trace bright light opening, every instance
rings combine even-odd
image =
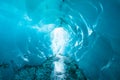
[[[63,30],[65,29],[61,27],[57,28],[55,28],[51,33],[51,40],[52,42],[51,47],[53,51],[53,54],[57,54],[55,55],[59,54],[63,54],[64,52],[65,47],[67,44],[69,39],[69,35],[68,35],[67,31]]]

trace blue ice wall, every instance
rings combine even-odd
[[[14,76],[10,74],[14,74],[13,67],[16,66],[19,68],[25,65],[26,64],[32,65],[36,65],[40,64],[49,57],[55,54],[54,53],[52,49],[53,49],[51,46],[52,42],[51,33],[54,29],[63,27],[65,30],[70,36],[63,52],[63,55],[72,57],[76,60],[80,68],[81,68],[88,79],[89,80],[119,80],[120,78],[120,68],[119,70],[120,64],[120,0],[0,0],[0,64],[10,64],[9,68],[8,68],[4,70],[0,67],[0,75],[2,75],[4,79],[8,80],[9,77],[9,79]],[[11,76],[6,77],[8,74]],[[60,53],[59,50],[58,53]]]

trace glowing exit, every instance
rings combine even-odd
[[[51,40],[52,42],[51,47],[53,51],[53,54],[57,54],[55,55],[59,54],[63,54],[64,52],[65,47],[67,44],[69,39],[69,35],[67,31],[65,31],[65,29],[61,27],[57,28],[55,28],[51,33]]]

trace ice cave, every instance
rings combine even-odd
[[[120,0],[0,0],[0,80],[120,80]]]

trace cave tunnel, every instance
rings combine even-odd
[[[0,0],[0,80],[120,80],[120,0]]]

